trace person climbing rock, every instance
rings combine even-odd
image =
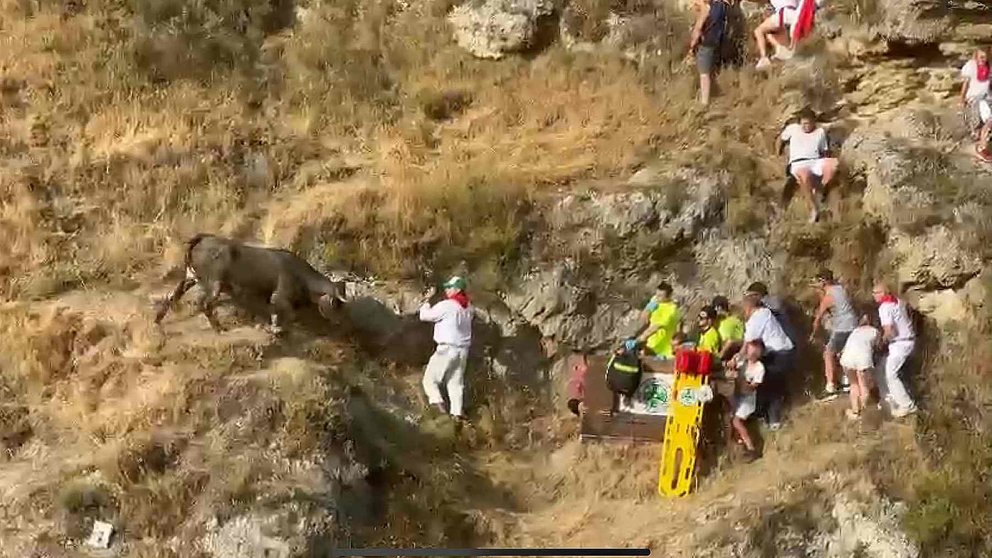
[[[839,397],[837,368],[839,355],[852,331],[858,326],[858,320],[846,289],[835,281],[832,271],[825,269],[817,274],[812,284],[820,292],[820,302],[813,319],[810,340],[812,344],[828,313],[830,320],[830,333],[823,351],[824,372],[826,381],[824,391],[819,398],[824,401],[830,401]],[[847,388],[848,384],[845,374],[841,381],[843,387]]]
[[[681,312],[676,302],[672,299],[673,289],[667,282],[662,282],[656,288],[656,293],[648,303],[642,312],[642,331],[636,339],[641,343],[654,355],[663,358],[673,358],[674,354],[672,340],[673,336],[682,329],[682,319]]]
[[[722,343],[720,335],[716,325],[717,315],[715,309],[711,306],[706,306],[701,309],[698,315],[699,338],[696,344],[697,350],[709,352],[715,356],[719,356],[722,351]]]
[[[983,160],[992,162],[992,153],[988,151],[989,132],[992,127],[992,110],[990,110],[990,66],[988,58],[988,52],[984,49],[978,49],[971,58],[963,66],[960,73],[963,78],[960,93],[960,99],[962,104],[964,119],[969,131],[976,142],[976,154]]]
[[[779,153],[781,153],[787,143],[789,148],[787,173],[795,177],[808,200],[811,207],[810,222],[814,223],[819,219],[821,208],[821,198],[825,193],[825,189],[836,173],[839,163],[838,159],[831,157],[826,131],[817,125],[815,113],[807,107],[799,113],[799,123],[793,123],[786,126],[780,136]],[[815,184],[819,181],[819,187]]]
[[[718,295],[712,299],[711,305],[717,315],[717,327],[720,338],[723,345],[720,352],[721,360],[727,360],[740,350],[744,337],[744,322],[737,316],[731,313],[729,300],[724,295]]]
[[[840,364],[848,377],[850,384],[850,401],[851,407],[844,412],[849,420],[859,420],[867,404],[872,384],[871,375],[875,365],[874,360],[874,350],[879,340],[879,331],[871,324],[869,316],[865,314],[859,319],[859,325],[849,336],[840,356]]]
[[[419,320],[434,323],[433,338],[437,346],[427,365],[422,383],[429,402],[442,414],[449,412],[445,404],[441,391],[441,385],[445,386],[450,405],[450,414],[458,421],[464,420],[463,409],[464,377],[472,335],[473,310],[466,292],[466,282],[462,277],[454,276],[443,285],[445,292],[445,299],[432,306],[429,301],[435,294],[433,288],[419,310]]]
[[[766,369],[761,360],[764,355],[764,346],[760,338],[747,342],[744,347],[745,361],[744,371],[742,375],[737,376],[733,405],[732,427],[745,447],[745,457],[748,462],[754,461],[760,456],[748,430],[746,422],[755,412],[757,407],[757,391],[763,382],[766,374]]]
[[[724,0],[696,0],[695,7],[697,11],[697,18],[692,33],[689,48],[690,57],[694,55],[700,79],[700,94],[699,101],[702,106],[708,106],[714,84],[715,76],[720,64],[720,55],[726,29],[729,6]]]
[[[781,298],[775,295],[770,294],[768,287],[765,283],[758,281],[750,284],[745,291],[745,293],[754,293],[758,294],[763,305],[770,310],[790,340],[794,345],[798,345],[799,340],[796,334],[796,331],[789,317],[785,304]]]
[[[916,335],[905,302],[898,299],[886,283],[878,283],[872,291],[874,300],[879,304],[878,313],[882,330],[882,342],[887,345],[888,352],[884,366],[884,382],[886,390],[885,399],[889,402],[891,416],[901,418],[916,412],[917,407],[907,390],[903,380],[900,376],[904,371],[905,365],[914,350]]]
[[[770,429],[777,430],[781,427],[782,412],[785,396],[786,381],[795,360],[795,346],[784,330],[772,311],[763,304],[761,293],[749,291],[744,296],[743,307],[746,320],[744,340],[746,348],[748,341],[761,340],[765,348],[763,359],[766,374],[757,395],[758,413],[766,415]],[[728,364],[728,368],[736,368],[745,357],[743,348]]]
[[[797,0],[771,0],[772,13],[762,23],[758,25],[754,32],[759,58],[756,66],[757,70],[763,70],[771,66],[771,60],[768,55],[768,46],[772,45],[775,50],[775,57],[782,60],[786,60],[792,57],[792,51],[786,48],[783,43],[789,42],[788,31],[790,26],[794,24],[799,13]]]

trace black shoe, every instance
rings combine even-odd
[[[578,399],[569,399],[567,403],[568,409],[576,416],[580,415],[579,407],[579,403],[580,403]]]
[[[745,449],[744,454],[744,459],[745,463],[751,463],[758,459],[761,455],[755,450]]]

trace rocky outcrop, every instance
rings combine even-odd
[[[880,21],[872,30],[887,41],[909,44],[929,44],[939,42],[951,27],[951,23],[947,15],[945,4],[931,0],[888,0],[877,3],[880,11]]]
[[[889,246],[893,256],[898,278],[902,285],[920,287],[925,289],[954,288],[961,286],[981,271],[982,265],[980,259],[965,248],[960,237],[960,233],[942,225],[929,228],[923,235],[912,235],[896,230],[890,235]]]
[[[524,50],[532,45],[538,32],[541,20],[554,12],[554,4],[549,0],[486,0],[482,2],[470,1],[454,8],[448,18],[454,29],[454,36],[457,44],[478,58],[499,59],[510,53]]]
[[[731,297],[739,296],[750,282],[759,281],[772,285],[783,268],[785,258],[782,253],[775,253],[769,248],[767,237],[756,235],[743,236],[731,235],[717,231],[707,231],[693,244],[693,252],[696,265],[697,280],[694,287],[704,298],[718,293]]]

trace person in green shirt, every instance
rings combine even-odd
[[[650,352],[659,357],[666,358],[673,358],[674,354],[672,340],[673,336],[682,329],[682,319],[681,312],[676,302],[672,299],[673,289],[667,282],[662,282],[657,286],[655,294],[642,311],[642,332],[637,338]]]
[[[717,314],[715,310],[712,306],[707,306],[700,310],[698,317],[698,323],[700,332],[697,346],[697,350],[709,352],[718,358],[722,353],[723,345],[720,334],[716,326]]]
[[[745,326],[743,321],[735,315],[731,314],[729,300],[724,296],[720,295],[715,297],[712,302],[712,307],[715,311],[717,315],[717,328],[723,345],[721,353],[721,359],[725,360],[739,351],[743,343]]]

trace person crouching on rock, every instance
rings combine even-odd
[[[639,350],[639,345],[636,340],[628,339],[615,351],[607,365],[607,372],[606,381],[608,389],[613,393],[613,402],[609,414],[615,414],[619,409],[622,397],[628,406],[640,384],[642,372]]]
[[[992,154],[988,152],[989,130],[992,125],[992,111],[989,104],[990,94],[990,67],[987,50],[978,49],[970,60],[963,65],[960,72],[962,79],[960,98],[964,113],[964,119],[972,138],[976,143],[976,152],[978,157],[986,161],[992,161]]]
[[[463,420],[463,402],[464,376],[471,342],[473,311],[468,297],[465,292],[466,282],[462,277],[454,276],[444,284],[446,298],[431,307],[429,300],[434,294],[433,289],[419,310],[420,321],[435,323],[433,337],[437,346],[427,365],[422,383],[430,404],[443,414],[449,411],[444,402],[440,387],[445,384],[450,407],[450,414],[457,420]]]
[[[780,136],[779,153],[788,145],[788,156],[787,173],[795,178],[811,206],[810,223],[818,221],[822,209],[820,197],[825,195],[827,186],[837,172],[839,160],[831,156],[826,131],[817,125],[816,116],[812,109],[806,108],[799,113],[799,122],[790,124],[785,127]]]

